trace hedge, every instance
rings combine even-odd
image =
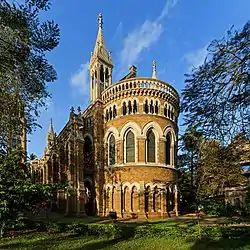
[[[40,231],[44,231],[50,233],[70,233],[78,235],[87,236],[106,237],[115,239],[133,237],[137,238],[144,237],[150,238],[155,237],[183,237],[187,238],[190,237],[194,238],[198,238],[200,232],[202,237],[215,238],[237,238],[250,237],[250,227],[244,226],[207,226],[189,225],[178,226],[158,225],[134,226],[129,226],[125,224],[100,224],[94,223],[92,224],[74,223],[69,224],[56,222],[50,222],[46,224],[42,223],[38,223],[32,224],[32,227]],[[31,226],[29,221],[29,224],[26,228]],[[18,228],[15,228],[20,230],[20,223]]]

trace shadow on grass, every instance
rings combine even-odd
[[[194,245],[189,249],[192,250],[204,250],[229,249],[249,249],[250,243],[250,239],[248,238],[228,239],[224,238],[218,239],[205,238],[200,240],[200,239],[195,241]],[[248,247],[246,248],[243,247]]]

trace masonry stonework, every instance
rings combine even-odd
[[[32,167],[36,180],[43,183],[69,182],[68,193],[61,189],[57,195],[56,210],[65,214],[90,215],[101,215],[106,216],[113,212],[119,217],[163,217],[178,213],[179,192],[178,188],[179,172],[175,169],[176,163],[179,105],[179,95],[171,85],[157,78],[155,60],[153,64],[152,78],[137,77],[137,71],[135,66],[131,66],[129,73],[116,83],[112,83],[113,64],[110,52],[107,51],[104,41],[102,14],[98,18],[98,34],[94,50],[91,54],[89,67],[90,77],[90,103],[84,111],[71,109],[68,121],[58,135],[54,134],[53,126],[51,121],[47,139],[47,143],[42,159],[32,161]]]

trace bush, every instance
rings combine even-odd
[[[203,203],[204,209],[204,211],[208,213],[208,214],[220,216],[230,217],[234,216],[239,215],[236,208],[230,204],[226,203],[222,200],[208,200]]]

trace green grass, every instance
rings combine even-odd
[[[91,250],[100,249],[132,249],[134,250],[139,249],[162,250],[160,249],[169,250],[182,250],[189,249],[193,250],[220,249],[250,249],[250,239],[246,240],[229,239],[207,240],[200,241],[195,239],[188,240],[183,237],[179,238],[174,237],[164,238],[132,238],[125,240],[90,237],[81,237],[70,234],[59,234],[37,233],[35,234],[24,235],[13,239],[4,239],[0,240],[0,249],[34,249],[38,250],[43,249],[56,249],[60,250],[65,249],[87,249]]]

